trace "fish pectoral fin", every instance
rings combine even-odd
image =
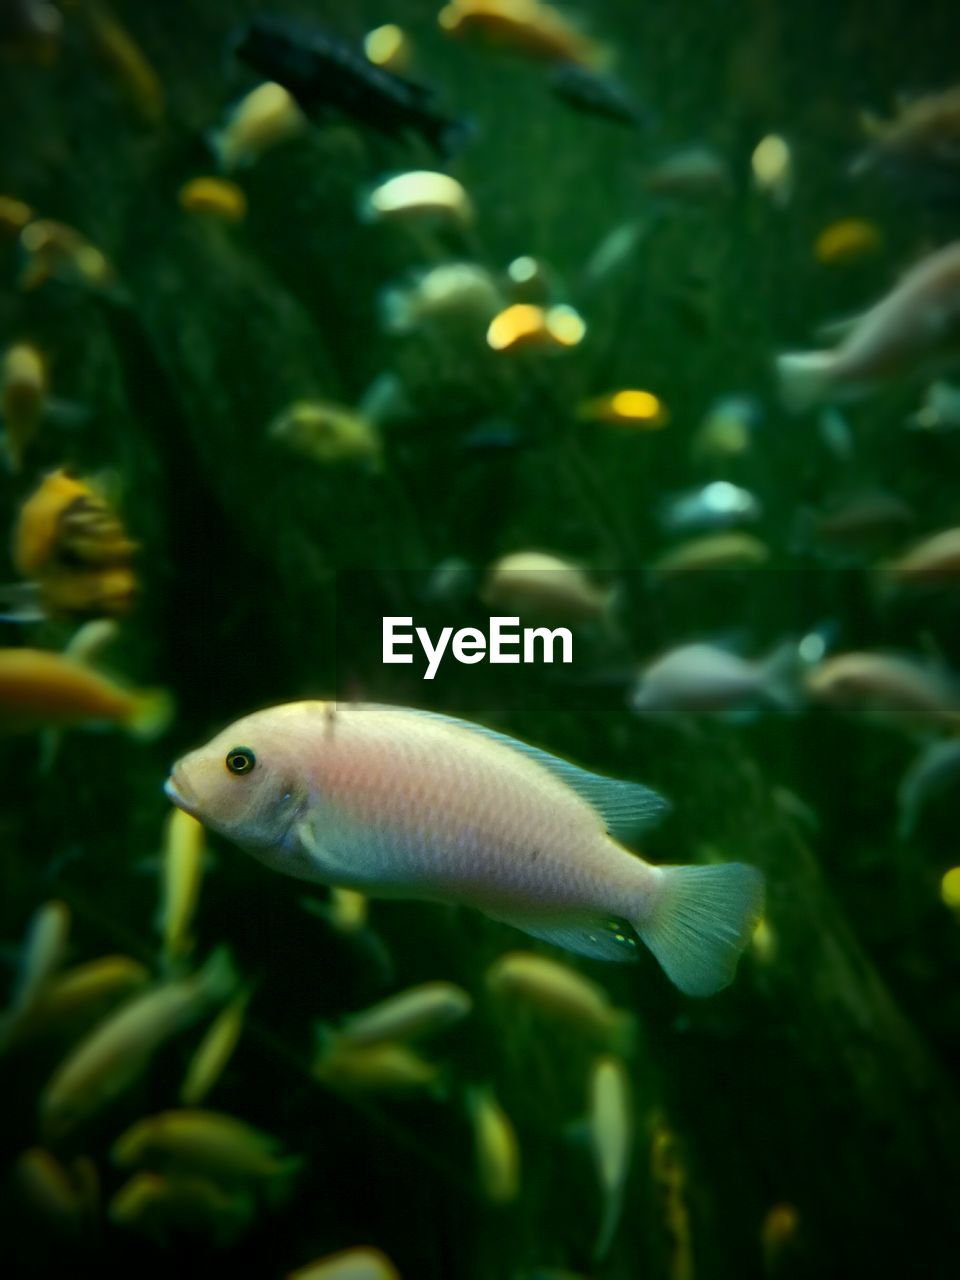
[[[633,928],[625,921],[612,916],[576,916],[545,918],[512,917],[498,914],[492,918],[560,948],[589,957],[617,962],[631,962],[636,959],[640,949],[637,936]]]
[[[301,850],[311,861],[311,871],[316,873],[315,879],[324,883],[333,885],[350,882],[350,863],[332,850],[322,839],[318,833],[315,825],[305,818],[294,826],[294,836]]]

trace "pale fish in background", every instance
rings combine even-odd
[[[943,792],[960,785],[960,738],[951,737],[931,743],[922,750],[904,774],[897,791],[898,820],[898,836],[902,841],[912,837],[922,813],[928,802]]]
[[[362,222],[403,221],[430,218],[448,222],[464,230],[474,222],[475,214],[471,199],[462,184],[450,175],[441,172],[426,170],[416,170],[397,174],[384,180],[360,199],[359,212]]]
[[[960,334],[960,240],[930,254],[909,270],[889,294],[854,322],[848,335],[836,349],[780,355],[776,360],[783,402],[796,412],[828,400],[860,394],[932,364],[955,358]]]
[[[535,551],[522,551],[505,555],[488,567],[480,594],[481,599],[491,610],[514,609],[555,621],[601,620],[609,617],[616,599],[614,588],[597,585],[582,567],[551,554]]]
[[[51,900],[38,908],[29,922],[19,958],[18,971],[10,1005],[0,1020],[0,1049],[18,1034],[20,1025],[29,1016],[45,993],[52,979],[62,964],[66,952],[70,926],[70,913],[66,904],[59,900]]]
[[[351,1047],[359,1047],[391,1041],[409,1042],[431,1037],[456,1024],[469,1015],[474,1004],[468,992],[450,982],[437,981],[421,984],[392,996],[365,1010],[348,1015],[332,1029],[331,1034]]]
[[[383,291],[379,300],[382,326],[387,333],[402,334],[414,332],[428,325],[447,325],[451,323],[473,325],[483,332],[504,304],[502,291],[490,272],[480,265],[468,262],[451,262],[416,272],[408,284],[391,286]]]
[[[399,26],[393,23],[388,23],[377,27],[368,32],[363,41],[364,52],[371,63],[396,75],[402,75],[408,72],[414,60],[413,44],[408,34]]]
[[[186,1107],[197,1107],[204,1101],[218,1081],[229,1063],[243,1032],[250,992],[244,990],[220,1012],[210,1025],[189,1061],[179,1097],[181,1104]]]
[[[203,826],[188,814],[177,808],[172,808],[165,823],[161,868],[161,903],[159,919],[165,965],[171,969],[189,955],[193,945],[193,939],[190,932],[201,889],[205,848],[205,834]]]
[[[50,219],[38,219],[28,223],[20,233],[19,242],[24,263],[17,283],[23,291],[31,291],[51,280],[96,292],[118,296],[116,275],[113,267],[102,251],[73,227]]]
[[[785,1256],[795,1242],[800,1225],[800,1215],[795,1206],[787,1202],[774,1204],[765,1214],[760,1231],[761,1250],[766,1274],[772,1276],[779,1274],[785,1263]]]
[[[587,334],[586,322],[576,309],[567,304],[558,304],[546,307],[525,303],[514,303],[494,316],[487,329],[486,342],[491,350],[505,353],[529,351],[558,352],[577,347]]]
[[[937,725],[951,727],[960,726],[960,686],[952,675],[931,663],[890,653],[872,652],[850,652],[827,658],[807,672],[805,678],[806,689],[812,699],[838,710],[907,725]]]
[[[358,1047],[330,1038],[322,1027],[318,1038],[319,1050],[312,1067],[313,1078],[330,1088],[347,1093],[381,1093],[391,1095],[406,1095],[424,1092],[435,1093],[441,1082],[441,1068],[406,1045],[394,1042],[384,1042]]]
[[[770,558],[770,548],[753,534],[737,531],[710,534],[682,542],[662,553],[652,561],[651,568],[660,578],[693,571],[737,570],[757,567],[766,563]]]
[[[734,460],[744,457],[751,449],[756,429],[762,417],[762,407],[754,398],[742,395],[728,395],[719,398],[709,408],[698,428],[691,445],[691,455],[694,461],[712,464]]]
[[[927,388],[923,404],[905,420],[908,429],[933,433],[950,432],[960,428],[960,388],[945,381],[939,380],[934,382]]]
[[[609,394],[588,398],[577,405],[576,416],[582,421],[603,423],[607,425],[645,430],[657,430],[667,425],[670,419],[670,414],[665,404],[654,393],[638,388],[625,388]]]
[[[786,712],[796,711],[800,700],[799,678],[800,659],[796,643],[788,640],[775,648],[766,658],[750,660],[721,647],[703,643],[682,645],[661,656],[643,670],[630,696],[629,705],[636,714],[649,718],[726,713],[753,708],[764,703]]]
[[[759,499],[747,489],[723,480],[714,480],[701,488],[667,496],[659,505],[659,522],[664,531],[672,535],[687,535],[697,532],[714,531],[756,522],[763,515]]]
[[[762,876],[745,865],[655,867],[623,847],[618,841],[649,827],[665,814],[666,803],[646,787],[599,776],[493,730],[451,717],[401,707],[302,701],[248,715],[176,763],[165,788],[170,799],[274,869],[304,879],[354,888],[378,896],[470,905],[503,922],[575,952],[609,960],[632,960],[643,940],[676,985],[687,994],[710,995],[732,981],[736,962],[762,910]]]
[[[870,112],[861,112],[861,125],[869,141],[867,149],[852,163],[851,174],[858,175],[878,166],[887,166],[916,173],[941,170],[956,176],[959,162],[957,145],[960,134],[960,84],[940,92],[898,101],[895,114],[890,120],[883,120]]]
[[[483,1196],[491,1204],[502,1205],[514,1202],[520,1194],[520,1150],[515,1128],[491,1089],[484,1088],[473,1091],[468,1103],[473,1125],[475,1157],[478,1183]]]
[[[636,253],[652,225],[649,219],[636,219],[617,225],[603,237],[583,266],[582,283],[584,287],[593,288],[619,275]]]
[[[128,104],[145,123],[157,125],[165,114],[165,94],[160,78],[143,51],[126,28],[117,19],[103,0],[87,0],[87,2],[73,7],[87,29],[98,58],[105,67]]]
[[[378,1249],[370,1247],[356,1247],[322,1257],[288,1274],[285,1280],[401,1280],[400,1274],[388,1257]]]
[[[113,955],[83,963],[53,975],[10,1032],[17,1041],[47,1035],[69,1037],[148,982],[150,975],[145,966],[127,956]]]
[[[625,1054],[632,1049],[636,1031],[635,1020],[629,1012],[615,1008],[604,988],[569,966],[533,952],[511,952],[502,956],[488,969],[485,981],[488,990],[497,1001],[513,1010],[526,1009],[588,1038],[604,1042],[612,1049]]]
[[[632,1091],[626,1067],[619,1057],[609,1055],[597,1059],[593,1065],[589,1081],[588,1123],[591,1149],[603,1199],[603,1212],[594,1250],[594,1261],[601,1262],[608,1252],[621,1218],[624,1191],[631,1164],[634,1125]]]
[[[800,527],[801,534],[807,529],[817,539],[848,548],[870,548],[899,534],[916,519],[916,512],[897,494],[878,489],[862,489],[833,497],[818,511],[801,510]]]
[[[729,166],[725,158],[713,149],[702,145],[694,145],[676,152],[662,160],[645,174],[643,184],[648,193],[697,200],[722,198],[731,195],[733,184]]]
[[[960,527],[954,527],[929,536],[881,568],[886,579],[899,585],[956,582],[960,577]]]
[[[792,150],[786,140],[781,135],[771,134],[765,136],[756,146],[751,157],[752,178],[755,188],[770,199],[776,207],[783,208],[789,203],[793,193],[794,181],[794,172]]]
[[[294,402],[273,419],[267,430],[268,437],[291,451],[321,465],[334,465],[344,463],[367,463],[376,471],[381,467],[382,448],[379,431],[360,411],[333,402],[320,400],[300,400]]]
[[[303,132],[307,125],[307,119],[289,92],[279,84],[267,81],[251,91],[231,110],[224,125],[208,133],[208,141],[221,171],[228,173],[251,165],[273,148]]]
[[[200,972],[179,981],[160,984],[132,997],[79,1041],[54,1071],[40,1095],[40,1116],[44,1132],[56,1137],[68,1132],[101,1110],[137,1078],[159,1047],[170,1037],[186,1029],[212,1005],[228,998],[234,983],[233,970],[225,951],[215,953]]]

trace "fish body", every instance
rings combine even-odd
[[[511,553],[494,562],[488,569],[481,592],[481,599],[489,607],[495,609],[514,609],[556,621],[579,621],[604,618],[611,608],[614,597],[611,589],[597,585],[581,567],[548,553],[528,551]]]
[[[321,1037],[321,1048],[312,1068],[314,1078],[333,1089],[347,1093],[380,1093],[398,1095],[436,1091],[440,1078],[440,1068],[405,1044],[389,1041],[354,1047],[347,1042]]]
[[[719,647],[701,643],[679,646],[655,661],[643,671],[630,699],[631,710],[642,716],[655,718],[680,714],[706,714],[727,712],[766,701],[782,710],[795,710],[798,701],[797,682],[799,661],[796,644],[788,642],[773,651],[766,659],[750,661]]]
[[[53,976],[16,1028],[16,1039],[22,1039],[50,1033],[69,1035],[126,997],[147,984],[150,975],[141,963],[120,955],[103,957],[76,966]]]
[[[0,1021],[0,1045],[19,1034],[24,1021],[29,1018],[46,993],[64,959],[70,930],[70,911],[62,900],[51,900],[38,908],[29,923],[20,954],[17,977],[9,1010]]]
[[[895,494],[879,490],[849,494],[830,503],[825,509],[811,514],[810,519],[812,531],[818,539],[848,546],[870,545],[900,532],[915,520],[915,513],[906,502]]]
[[[383,292],[380,303],[383,328],[389,333],[404,334],[419,330],[427,326],[460,323],[472,324],[484,329],[504,305],[502,292],[490,273],[479,265],[465,261],[444,264],[416,273],[408,284],[393,286]]]
[[[897,792],[898,816],[898,835],[904,841],[913,835],[921,814],[928,801],[937,795],[960,783],[960,738],[951,737],[933,743],[923,749],[903,776]]]
[[[713,199],[728,196],[732,190],[732,180],[728,164],[724,157],[709,147],[696,145],[679,151],[667,157],[647,172],[644,178],[644,187],[651,194],[671,196],[695,200]]]
[[[376,1248],[359,1247],[345,1250],[316,1260],[289,1274],[285,1280],[400,1280],[400,1274],[387,1256]]]
[[[925,95],[900,105],[894,117],[886,121],[866,112],[861,118],[864,130],[869,139],[869,147],[853,163],[852,172],[857,175],[875,167],[885,165],[908,170],[940,170],[956,175],[960,169],[960,84],[939,93]]]
[[[288,90],[269,79],[255,88],[233,107],[223,126],[208,133],[208,142],[221,171],[227,173],[252,165],[263,155],[282,143],[300,134],[307,127],[307,119]]]
[[[268,428],[268,435],[292,451],[322,465],[346,463],[367,463],[378,469],[381,459],[381,443],[378,431],[366,417],[350,407],[323,400],[301,400],[293,403],[273,420]]]
[[[0,369],[0,387],[2,391],[2,415],[6,438],[6,449],[12,470],[19,472],[22,468],[25,456],[36,435],[44,414],[45,404],[49,387],[46,362],[41,352],[30,343],[15,343],[4,352]]]
[[[463,185],[448,174],[431,170],[413,170],[394,175],[382,182],[363,197],[360,206],[360,217],[365,221],[406,220],[427,217],[446,219],[463,228],[469,227],[475,217],[472,203]]]
[[[631,1044],[634,1036],[634,1021],[631,1015],[613,1006],[604,988],[569,966],[533,952],[512,952],[500,957],[487,972],[486,985],[492,995],[513,1007],[527,1007],[562,1025],[594,1038],[625,1049]]]
[[[182,1108],[167,1111],[138,1120],[115,1143],[111,1153],[114,1164],[122,1168],[132,1168],[141,1165],[168,1167],[174,1165],[189,1169],[190,1173],[211,1176],[269,1177],[286,1171],[290,1161],[280,1155],[280,1141],[229,1114],[203,1109]]]
[[[960,725],[960,689],[952,678],[920,661],[892,654],[864,652],[851,652],[827,658],[807,673],[805,683],[810,697],[836,709],[875,716],[909,724]]]
[[[28,223],[20,233],[19,241],[24,263],[19,279],[19,287],[25,291],[32,291],[51,279],[97,292],[109,293],[116,286],[116,277],[112,266],[103,252],[73,227],[48,219],[38,219]]]
[[[736,958],[752,931],[762,894],[760,873],[745,866],[653,868],[617,842],[616,836],[648,825],[664,812],[664,802],[647,788],[590,774],[513,739],[465,721],[399,707],[307,702],[283,705],[245,717],[176,764],[166,787],[172,800],[276,870],[305,879],[358,889],[379,897],[410,898],[472,906],[501,921],[580,953],[607,959],[632,959],[642,937],[679,988],[692,994],[709,994],[732,980]]]
[[[197,1234],[210,1236],[217,1245],[226,1246],[235,1241],[249,1226],[255,1211],[253,1199],[246,1190],[231,1191],[205,1178],[189,1175],[170,1177],[145,1170],[137,1173],[117,1190],[109,1203],[109,1218],[114,1224],[136,1231],[160,1245],[168,1245],[171,1238],[184,1233],[195,1239]]]
[[[192,943],[190,928],[199,898],[202,881],[205,835],[203,826],[183,810],[173,808],[169,814],[165,829],[162,865],[162,900],[160,920],[165,962],[170,967],[189,953]]]
[[[701,423],[693,440],[691,452],[695,460],[708,463],[723,462],[742,457],[750,451],[753,436],[761,416],[760,405],[749,396],[723,396],[711,406]]]
[[[215,953],[201,971],[183,980],[161,984],[132,997],[78,1042],[56,1069],[40,1095],[40,1113],[44,1129],[58,1136],[102,1109],[136,1078],[162,1043],[194,1022],[210,1004],[225,998],[234,982],[230,965],[224,953]]]
[[[556,8],[539,0],[452,0],[441,11],[438,19],[441,30],[449,37],[473,41],[508,50],[549,63],[568,64],[592,70],[602,68],[608,60],[608,52],[588,37]]]
[[[789,204],[793,188],[793,163],[791,147],[781,135],[770,134],[764,137],[757,145],[751,157],[751,168],[755,187],[769,198],[773,204],[782,208]]]
[[[332,109],[354,121],[392,137],[411,131],[421,136],[442,155],[463,125],[435,111],[432,91],[372,63],[362,48],[319,28],[306,27],[281,18],[258,17],[249,24],[234,49],[237,56],[261,74],[285,87],[308,116]]]
[[[364,37],[363,50],[370,62],[394,74],[403,75],[409,70],[414,60],[414,51],[411,39],[401,27],[391,22],[373,29]]]
[[[247,196],[237,184],[221,178],[204,176],[190,180],[181,187],[178,196],[179,204],[186,212],[206,215],[224,222],[236,224],[242,222],[247,214]]]
[[[883,237],[878,227],[873,222],[857,218],[847,218],[831,223],[822,230],[814,242],[813,253],[815,260],[823,265],[846,265],[860,261],[877,253],[882,246]]]
[[[220,1012],[211,1024],[190,1060],[180,1094],[180,1101],[184,1107],[197,1107],[203,1101],[219,1079],[230,1060],[243,1032],[246,1010],[249,999],[249,992],[243,992]]]
[[[666,533],[685,535],[697,532],[714,531],[756,522],[762,516],[762,507],[756,496],[746,489],[723,480],[716,480],[698,489],[674,495],[664,500],[660,508],[660,524]]]
[[[487,330],[486,339],[488,347],[497,352],[511,352],[531,350],[554,351],[568,349],[579,345],[586,334],[586,323],[575,309],[565,304],[558,304],[547,308],[529,303],[514,303],[493,317]]]
[[[462,1020],[471,1012],[473,1001],[466,991],[449,982],[437,981],[423,984],[392,996],[370,1008],[348,1016],[339,1023],[334,1033],[340,1039],[356,1047],[396,1040],[408,1042],[430,1037]]]
[[[667,425],[670,418],[668,409],[659,398],[649,391],[628,388],[605,395],[584,400],[577,406],[577,415],[581,420],[602,422],[607,425],[629,427],[641,430],[657,430]]]
[[[501,1205],[516,1201],[520,1191],[520,1150],[515,1128],[491,1089],[480,1089],[472,1097],[470,1107],[472,1114],[478,1183],[485,1199],[492,1204]]]
[[[589,1082],[589,1127],[590,1143],[598,1178],[604,1201],[604,1211],[594,1251],[594,1260],[601,1261],[608,1251],[620,1220],[624,1189],[629,1172],[633,1141],[633,1117],[632,1092],[627,1071],[622,1060],[611,1054],[595,1060]]]
[[[797,411],[839,396],[858,394],[933,363],[955,358],[960,350],[960,240],[932,253],[911,269],[887,296],[856,320],[846,339],[836,349],[779,355],[777,365],[784,404]]]
[[[43,649],[0,649],[0,724],[13,731],[39,727],[69,727],[81,724],[113,723],[143,736],[150,736],[162,730],[169,720],[170,706],[168,695],[162,691],[136,691],[128,689],[64,656]]]
[[[745,569],[765,564],[770,558],[769,548],[762,541],[751,534],[738,531],[730,531],[710,534],[687,540],[662,553],[652,564],[654,571],[662,577],[694,571],[707,571]]]
[[[640,127],[644,122],[643,113],[624,88],[614,80],[574,63],[561,63],[552,70],[549,81],[551,90],[556,97],[579,112],[633,127]]]
[[[931,535],[885,566],[883,572],[888,579],[899,584],[955,581],[960,575],[960,526]]]

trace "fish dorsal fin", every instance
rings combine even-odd
[[[453,716],[417,709],[407,709],[408,713],[468,731],[519,753],[548,771],[572,790],[601,816],[610,835],[617,839],[628,839],[654,827],[665,817],[671,807],[669,802],[653,790],[641,784],[611,778],[591,772],[501,732]]]

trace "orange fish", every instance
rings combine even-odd
[[[0,726],[7,730],[20,731],[46,727],[63,728],[82,724],[113,723],[128,729],[138,736],[149,737],[161,732],[170,719],[170,699],[164,690],[140,691],[127,689],[68,657],[49,651],[26,648],[0,648]]]
[[[487,44],[516,51],[539,60],[576,65],[591,69],[601,69],[610,60],[607,51],[589,38],[555,8],[538,0],[453,0],[441,10],[438,20],[441,29],[451,37],[473,39]]]

